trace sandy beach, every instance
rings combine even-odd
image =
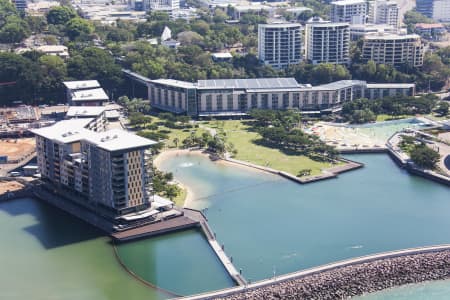
[[[161,152],[154,160],[153,163],[156,168],[160,170],[161,169],[161,165],[164,161],[180,155],[185,155],[187,154],[192,155],[196,155],[209,156],[200,150],[178,149],[172,149]],[[176,177],[175,180],[178,186],[186,191],[186,198],[183,207],[192,208],[192,203],[196,198],[196,197],[192,189],[188,186],[179,181]]]
[[[210,154],[206,153],[202,150],[176,149],[171,149],[162,152],[154,159],[153,163],[156,168],[160,170],[161,169],[161,165],[164,161],[180,155],[187,155],[185,154],[193,155],[197,155],[205,157],[210,159]],[[268,174],[272,173],[263,170],[248,166],[236,163],[222,159],[216,159],[215,163],[226,165],[235,168],[241,168],[250,171]],[[184,207],[193,208],[192,202],[196,200],[197,197],[190,187],[184,184],[175,178],[176,183],[182,188],[186,190],[187,193],[183,208]]]

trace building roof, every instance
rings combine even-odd
[[[413,83],[377,83],[375,84],[367,84],[367,88],[369,89],[374,88],[410,88],[415,87],[415,84]]]
[[[91,131],[84,128],[86,126],[94,119],[91,118],[84,118],[78,119],[64,120],[56,123],[50,126],[36,129],[31,129],[30,131],[39,136],[62,143],[70,143],[78,141],[87,137],[95,133]]]
[[[229,52],[225,52],[223,53],[212,53],[211,55],[215,58],[219,58],[226,59],[234,57]]]
[[[212,89],[216,88],[235,89],[247,89],[282,88],[287,88],[298,87],[300,86],[294,78],[260,78],[256,79],[223,79],[201,80],[198,81],[198,89]]]
[[[390,33],[377,33],[373,34],[368,34],[364,36],[364,39],[367,40],[401,40],[412,39],[416,39],[420,40],[420,36],[416,34],[410,34],[402,35]]]
[[[366,4],[366,1],[364,0],[341,0],[339,1],[334,1],[330,3],[333,5],[347,5],[362,4]]]
[[[338,81],[326,84],[315,86],[311,88],[314,90],[336,90],[338,89],[350,87],[356,85],[366,85],[366,83],[365,81],[355,80],[342,80]]]
[[[45,45],[37,47],[37,50],[46,53],[56,53],[63,52],[68,54],[68,49],[66,46],[62,45]]]
[[[87,80],[83,81],[66,81],[62,83],[69,89],[72,90],[91,89],[94,88],[99,88],[100,86],[99,82],[96,80]]]
[[[168,85],[181,88],[195,88],[195,84],[190,82],[185,81],[181,81],[172,79],[159,79],[155,80],[150,80],[150,82],[164,85]],[[148,81],[148,78],[147,79]]]
[[[94,89],[88,89],[75,91],[72,93],[72,97],[71,100],[74,101],[97,101],[99,100],[108,101],[109,99],[105,92],[102,88],[96,88]]]
[[[145,138],[139,136],[120,129],[114,129],[104,132],[98,132],[92,135],[92,134],[88,136],[84,139],[88,142],[94,144],[98,147],[108,151],[117,151],[136,148],[148,147],[157,143],[155,141]]]
[[[96,117],[100,115],[105,111],[106,107],[98,106],[70,106],[68,110],[66,116],[67,117],[71,118],[76,117]]]
[[[301,27],[301,24],[297,23],[278,22],[277,22],[272,22],[274,23],[264,24],[258,24],[258,27],[267,28],[286,28]]]
[[[415,26],[415,28],[426,29],[443,29],[445,28],[443,24],[439,23],[434,23],[430,24],[426,23],[417,23]]]
[[[341,22],[326,22],[328,21],[318,22],[314,21],[312,22],[307,22],[307,24],[306,25],[310,27],[327,27],[325,28],[334,27],[349,27],[350,24],[349,23]]]

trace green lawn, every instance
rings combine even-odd
[[[296,176],[301,169],[311,169],[312,171],[311,175],[315,175],[320,174],[322,169],[331,167],[331,164],[322,162],[316,162],[305,156],[299,155],[288,155],[278,150],[255,144],[254,141],[259,139],[259,134],[248,130],[249,129],[245,122],[246,121],[233,120],[219,121],[203,122],[204,126],[217,129],[219,131],[223,130],[226,134],[227,138],[227,142],[233,143],[238,152],[234,158],[260,165],[288,172]]]
[[[198,136],[202,135],[202,133],[206,131],[205,130],[201,128],[178,129],[174,129],[159,125],[158,130],[159,131],[161,130],[170,131],[170,133],[168,133],[169,137],[165,142],[166,147],[170,148],[174,148],[175,146],[174,139],[178,137],[178,146],[182,145],[182,141],[188,137],[191,133],[193,131],[195,131]],[[155,116],[151,116],[152,120],[151,124],[154,124],[159,122],[163,123],[165,121]],[[144,131],[147,131],[145,128]]]
[[[376,121],[379,122],[393,120],[395,120],[409,118],[415,117],[412,115],[401,115],[393,117],[392,115],[384,114],[379,114],[381,115],[377,115],[377,117]]]
[[[185,206],[184,205],[185,200],[187,196],[187,192],[186,189],[184,189],[178,186],[180,191],[180,192],[173,200],[176,206],[181,207]]]

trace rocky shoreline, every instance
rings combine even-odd
[[[437,280],[450,278],[450,250],[443,251],[388,258],[339,268],[304,277],[276,283],[262,287],[215,299],[233,300],[244,299],[342,299],[373,292],[401,285],[421,282],[431,280]]]

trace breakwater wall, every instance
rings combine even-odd
[[[181,298],[186,300],[213,299],[235,300],[240,299],[341,299],[373,292],[392,287],[431,280],[437,280],[450,278],[450,245],[441,245],[410,249],[388,252],[351,259],[288,274],[254,283],[244,287],[233,288]]]

